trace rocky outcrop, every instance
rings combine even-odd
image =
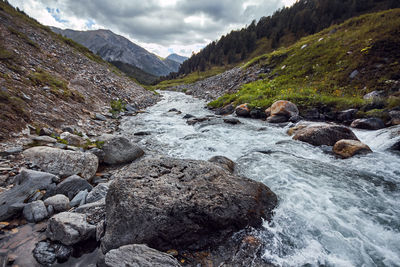
[[[333,152],[337,155],[343,158],[349,158],[354,156],[355,155],[372,153],[372,150],[367,145],[362,143],[362,142],[355,140],[347,140],[343,139],[345,140],[340,140],[334,144],[333,148]]]
[[[250,117],[250,108],[249,108],[247,103],[243,104],[242,104],[236,107],[235,110],[236,115],[240,117]]]
[[[88,179],[92,178],[96,172],[98,167],[98,159],[94,154],[76,151],[64,150],[55,148],[40,146],[27,149],[23,153],[26,159],[36,165],[42,170],[62,177],[66,177],[77,174],[81,175],[83,178]]]
[[[382,119],[376,118],[366,118],[364,119],[359,119],[355,120],[351,123],[351,127],[355,128],[372,130],[376,130],[380,129],[385,128],[385,125]]]
[[[110,186],[106,199],[106,219],[107,223],[106,232],[102,242],[103,252],[125,245],[135,243],[144,243],[154,248],[162,250],[173,248],[198,249],[221,242],[235,232],[247,226],[261,226],[263,218],[269,220],[277,203],[277,196],[263,184],[246,178],[235,176],[212,163],[203,161],[173,159],[164,157],[143,160],[132,164],[115,175],[115,179]]]
[[[323,124],[321,125],[310,125],[301,127],[301,125],[297,126],[297,131],[294,131],[294,135],[293,139],[305,142],[315,146],[319,146],[323,145],[332,146],[338,141],[342,139],[358,140],[354,133],[348,128],[340,125],[335,125]]]
[[[67,212],[63,212],[53,216],[49,219],[46,234],[49,239],[53,241],[58,241],[65,245],[72,245],[84,240],[95,237],[96,226],[88,224],[85,214]]]
[[[135,160],[143,155],[144,151],[138,146],[132,143],[127,139],[123,137],[113,136],[113,137],[106,139],[102,148],[104,152],[104,163],[112,165],[115,164],[129,163]]]
[[[181,266],[177,260],[170,255],[156,250],[148,247],[142,244],[135,244],[131,245],[122,246],[117,249],[110,250],[105,256],[105,266],[110,267],[130,266],[151,267],[155,266],[172,267],[179,267]]]
[[[58,194],[62,194],[66,196],[71,200],[81,191],[86,190],[91,191],[93,187],[84,179],[80,177],[78,175],[74,175],[67,178],[56,186],[56,193]]]
[[[57,176],[47,173],[24,169],[22,169],[20,174],[15,178],[15,184],[11,189],[0,194],[0,203],[3,203],[0,206],[0,221],[6,220],[10,218],[15,215],[19,212],[21,212],[24,207],[22,206],[18,209],[19,208],[13,209],[12,206],[14,205],[23,204],[31,196],[40,190],[44,190],[50,193],[54,190],[56,186],[55,181],[56,183],[59,179]]]

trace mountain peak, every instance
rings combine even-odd
[[[165,59],[167,59],[172,60],[177,62],[181,64],[186,60],[188,59],[188,57],[182,56],[175,53],[171,54]]]

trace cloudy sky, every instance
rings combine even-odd
[[[263,16],[270,15],[279,8],[293,4],[296,0],[8,0],[12,5],[20,8],[43,24],[63,28],[78,30],[92,30],[102,28],[109,29],[128,38],[137,44],[156,54],[164,57],[172,53],[190,56],[193,51],[197,52],[207,44],[234,29],[238,29],[250,23],[254,19],[258,19]]]

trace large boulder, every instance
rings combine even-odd
[[[124,266],[129,267],[151,267],[155,266],[172,267],[179,267],[181,266],[177,260],[170,255],[156,250],[148,247],[142,244],[135,244],[131,245],[122,246],[117,249],[110,250],[105,256],[105,266],[110,267],[120,267]]]
[[[87,222],[85,214],[67,212],[63,212],[53,216],[49,219],[46,234],[49,239],[53,241],[58,241],[65,245],[72,245],[85,240],[95,237],[96,226],[92,225]]]
[[[26,220],[30,222],[39,222],[43,220],[48,217],[48,213],[44,203],[40,200],[36,201],[34,201],[26,205],[23,210],[23,214]]]
[[[226,106],[221,108],[216,109],[215,112],[216,115],[227,115],[231,114],[235,111],[235,107],[231,104],[230,104]]]
[[[92,178],[95,174],[97,170],[98,166],[98,158],[94,155],[90,153],[86,153],[78,151],[62,150],[62,149],[40,146],[39,147],[35,147],[25,150],[23,153],[26,159],[39,167],[44,171],[57,175],[61,177],[66,177],[77,174],[80,174],[83,178],[88,179]]]
[[[212,163],[204,161],[175,159],[162,157],[143,160],[135,163],[115,174],[115,179],[111,184],[106,199],[106,231],[102,244],[103,252],[125,245],[135,243],[143,243],[160,250],[166,250],[171,248],[182,249],[199,249],[222,242],[233,233],[248,226],[261,227],[263,219],[269,220],[277,203],[277,196],[264,184],[242,177],[235,176]]]
[[[288,119],[293,116],[298,115],[299,115],[299,111],[296,105],[293,103],[289,101],[284,100],[280,100],[275,102],[271,105],[271,116],[278,116],[278,115],[287,117]]]
[[[372,150],[367,145],[362,143],[362,142],[355,140],[348,140],[345,139],[337,141],[333,147],[333,152],[337,155],[343,158],[349,158],[355,155],[372,153]]]
[[[142,156],[144,152],[140,147],[131,143],[127,138],[117,136],[113,136],[113,137],[106,139],[101,149],[104,151],[104,163],[112,165],[117,164],[128,163],[133,161]]]
[[[236,115],[240,117],[250,117],[250,109],[247,103],[243,104],[242,104],[236,107],[235,110]]]
[[[378,118],[366,118],[364,119],[359,119],[355,120],[351,123],[351,127],[355,128],[372,130],[376,130],[380,129],[385,128],[385,125],[382,119]]]
[[[342,139],[358,140],[355,134],[348,128],[344,126],[338,125],[330,125],[327,124],[323,125],[310,125],[303,127],[298,126],[298,129],[294,133],[293,139],[305,142],[315,146],[319,146],[323,145],[332,146],[338,141]]]
[[[58,194],[62,194],[66,196],[71,200],[81,191],[86,190],[91,191],[93,187],[84,179],[80,177],[77,175],[73,175],[67,178],[57,185],[56,189],[56,193]]]
[[[10,189],[0,194],[0,221],[6,220],[16,215],[16,212],[20,212],[24,208],[22,205],[20,209],[13,209],[13,206],[17,205],[21,205],[31,196],[36,192],[43,190],[50,192],[54,191],[56,185],[55,183],[59,181],[59,178],[53,174],[24,169],[23,168],[18,176],[16,176],[14,186]]]

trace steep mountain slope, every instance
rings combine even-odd
[[[45,126],[58,128],[67,125],[79,125],[83,127],[90,128],[98,123],[90,119],[94,112],[108,111],[111,100],[118,98],[142,107],[152,104],[155,99],[152,93],[145,90],[108,63],[85,48],[72,41],[54,33],[49,29],[0,0],[0,139],[6,139],[14,133],[22,130],[28,124],[38,128]]]
[[[400,107],[400,45],[400,8],[386,11],[364,15],[356,18],[351,19],[340,25],[334,25],[316,34],[304,38],[295,44],[255,58],[243,66],[193,84],[187,84],[176,87],[176,89],[188,92],[196,96],[211,99],[219,98],[208,105],[212,108],[221,107],[232,103],[236,105],[244,103],[248,103],[250,107],[264,109],[270,106],[274,101],[282,99],[289,100],[297,104],[302,111],[306,111],[312,108],[318,109],[320,113],[327,114],[349,108],[360,108],[359,116],[372,115],[385,118],[390,110]],[[375,90],[380,97],[373,99],[364,99],[364,95]]]
[[[170,54],[169,57],[168,55],[166,59],[169,59],[177,62],[181,64],[186,60],[188,59],[188,57],[177,55],[179,54],[172,53],[174,54]]]
[[[176,72],[179,68],[180,64],[174,61],[166,60],[165,61],[141,47],[133,43],[125,37],[116,34],[109,30],[79,31],[69,30],[71,29],[64,30],[52,27],[51,29],[55,32],[67,37],[81,44],[90,49],[93,53],[97,54],[107,61],[118,61],[132,65],[150,74],[157,76],[161,76],[169,74],[171,72]]]

